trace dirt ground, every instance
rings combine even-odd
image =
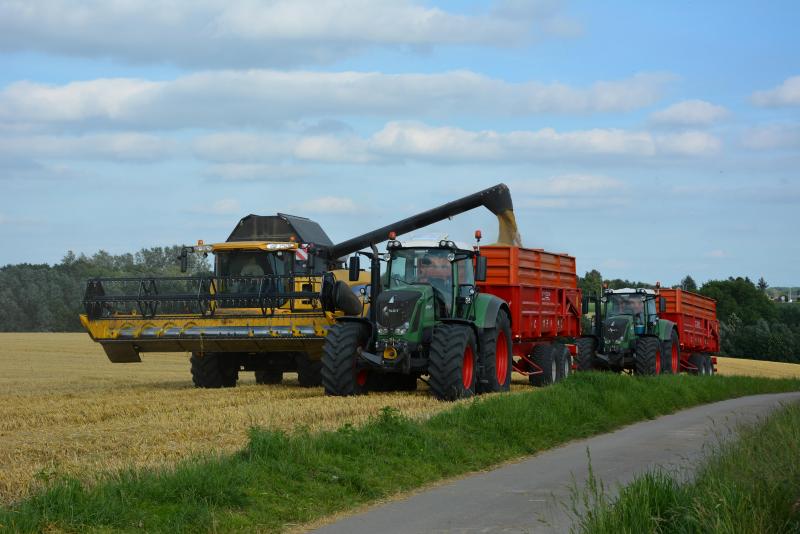
[[[417,393],[372,394],[356,398],[325,398],[321,388],[300,388],[293,374],[287,374],[281,386],[256,386],[252,373],[243,373],[237,389],[202,390],[192,387],[187,354],[145,354],[140,364],[110,364],[101,348],[84,334],[0,334],[0,502],[8,503],[23,497],[40,482],[67,472],[88,480],[96,474],[131,467],[163,466],[194,455],[233,452],[246,444],[249,429],[255,426],[292,431],[302,427],[312,431],[337,428],[346,423],[361,424],[389,405],[409,416],[424,418],[453,405],[432,399],[423,386]],[[719,373],[800,377],[800,365],[720,358]],[[517,377],[512,389],[529,389],[525,377]]]

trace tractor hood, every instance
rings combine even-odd
[[[632,317],[628,315],[620,315],[607,318],[603,323],[603,336],[608,347],[613,348],[619,347],[627,337],[628,330],[631,328],[632,321]]]
[[[407,331],[410,328],[412,320],[419,301],[425,291],[425,287],[415,287],[407,289],[396,289],[386,290],[380,293],[376,300],[378,325],[393,330],[404,327]]]

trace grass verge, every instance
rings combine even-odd
[[[493,466],[503,461],[535,453],[567,441],[609,431],[632,422],[655,417],[691,406],[744,395],[800,390],[800,381],[739,377],[662,376],[654,379],[586,372],[550,388],[537,391],[491,396],[455,406],[424,421],[412,421],[387,408],[361,428],[346,426],[334,432],[286,434],[282,432],[252,429],[248,446],[238,454],[187,461],[169,470],[133,470],[105,476],[88,486],[69,478],[52,481],[49,486],[10,508],[0,509],[0,527],[18,531],[66,530],[73,531],[145,529],[152,532],[239,531],[276,531],[448,477]]]
[[[799,404],[785,407],[760,423],[742,430],[737,440],[724,443],[715,454],[707,459],[691,482],[682,481],[678,476],[659,470],[644,474],[623,488],[616,499],[609,499],[601,486],[591,479],[582,500],[591,505],[581,518],[580,531],[593,534],[614,533],[728,533],[733,534],[800,533],[800,408]]]

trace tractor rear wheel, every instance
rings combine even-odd
[[[261,370],[256,370],[255,374],[256,384],[281,384],[283,377],[283,372],[279,370],[269,369],[265,369]]]
[[[429,351],[428,373],[430,378],[429,383],[432,393],[440,400],[454,400],[471,396],[475,394],[477,381],[477,351],[474,332],[471,327],[457,324],[442,324],[435,328]]]
[[[635,366],[634,371],[636,375],[658,375],[661,371],[661,344],[657,337],[643,337],[638,339],[634,356]]]
[[[661,353],[661,372],[664,374],[678,374],[680,371],[680,346],[677,332],[673,329],[671,332],[670,340],[663,343]]]
[[[366,393],[368,371],[357,368],[357,350],[366,346],[368,335],[367,328],[359,323],[338,323],[329,329],[323,348],[323,354],[321,362],[321,375],[322,383],[326,395],[337,396],[348,396]]]
[[[576,340],[577,350],[577,355],[576,359],[577,369],[581,371],[588,371],[595,368],[594,361],[596,354],[596,339],[589,337],[583,337]]]
[[[696,368],[692,370],[692,374],[703,375],[708,374],[708,369],[706,361],[706,355],[702,354],[691,354],[688,360],[689,364]]]
[[[484,381],[478,385],[479,393],[508,391],[510,387],[513,361],[512,360],[513,352],[510,322],[506,313],[500,312],[497,317],[494,328],[484,329],[481,338],[481,361]]]
[[[222,354],[214,353],[203,353],[193,352],[190,358],[192,379],[195,387],[206,388],[234,387],[238,379],[239,366],[225,358]]]
[[[529,383],[534,386],[541,387],[554,384],[558,379],[558,364],[555,357],[555,352],[550,344],[538,344],[534,348],[530,359],[540,368],[542,372],[537,374],[528,375]]]
[[[559,343],[552,344],[553,350],[553,355],[556,362],[557,370],[557,374],[556,381],[560,381],[568,377],[572,371],[573,358],[567,347]]]
[[[311,360],[307,353],[297,353],[295,357],[299,384],[303,387],[317,387],[322,385],[322,378],[321,374],[322,364],[321,360]]]

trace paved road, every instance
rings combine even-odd
[[[785,403],[800,401],[800,392],[745,397],[697,407],[650,421],[635,424],[611,433],[571,443],[516,463],[488,472],[470,476],[420,493],[407,499],[389,503],[325,526],[314,532],[327,534],[348,533],[425,533],[568,532],[571,521],[562,503],[568,503],[573,479],[582,488],[588,473],[587,448],[596,477],[608,487],[629,482],[635,475],[656,465],[688,472],[702,455],[704,448],[730,436],[735,425],[754,421]]]

